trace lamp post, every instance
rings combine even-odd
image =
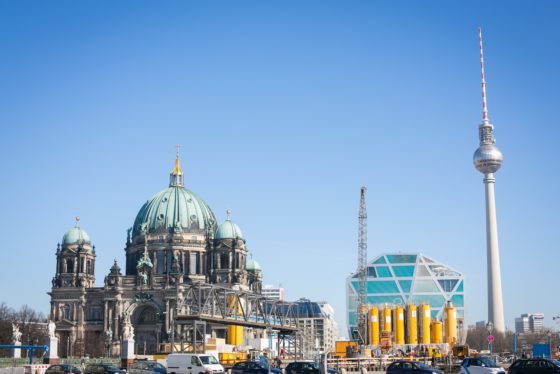
[[[552,332],[550,331],[547,332],[548,344],[550,354],[550,358],[552,358],[552,354],[553,348],[552,350],[551,342]]]
[[[490,352],[490,355],[492,352],[492,345],[490,336],[491,336],[494,327],[493,322],[489,321],[488,321],[486,325],[486,327],[488,334],[487,338],[488,342],[488,348]]]

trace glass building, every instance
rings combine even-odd
[[[396,254],[382,254],[369,263],[367,267],[367,302],[370,306],[419,304],[426,303],[431,306],[432,318],[442,320],[444,304],[449,300],[456,307],[458,320],[464,320],[465,308],[464,274],[444,264],[419,253],[411,254],[398,253]],[[353,331],[357,323],[356,312],[359,286],[358,273],[353,273],[346,279],[347,319],[347,324],[349,332]]]

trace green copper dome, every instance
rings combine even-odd
[[[261,271],[261,267],[260,266],[256,261],[251,258],[249,258],[246,260],[246,264],[245,269],[248,271]]]
[[[77,243],[82,242],[86,243],[90,243],[90,238],[88,234],[82,228],[77,225],[64,234],[62,241],[63,246],[64,245],[68,245]]]
[[[219,226],[216,232],[215,237],[216,240],[227,239],[243,239],[243,235],[239,227],[228,219]]]
[[[143,205],[136,217],[133,228],[132,237],[142,233],[150,233],[158,231],[162,229],[191,232],[202,231],[206,233],[213,233],[216,225],[216,220],[214,215],[210,208],[204,201],[191,191],[180,185],[174,185],[156,194]]]
[[[179,154],[177,154],[175,165],[170,175],[170,183],[168,188],[156,194],[143,205],[136,217],[133,228],[132,235],[133,237],[140,234],[173,230],[175,232],[194,232],[208,234],[213,234],[216,227],[216,220],[214,214],[204,201],[191,191],[184,187],[184,174],[182,171],[179,160]]]

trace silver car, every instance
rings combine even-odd
[[[167,369],[161,364],[155,361],[136,361],[131,365],[129,370],[129,374],[167,374]]]

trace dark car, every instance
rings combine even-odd
[[[119,368],[118,368],[112,364],[88,364],[84,370],[84,374],[126,374],[126,371]]]
[[[234,364],[231,370],[231,374],[268,374],[270,369],[270,373],[278,374],[282,374],[282,371],[276,368],[272,367],[269,368],[269,366],[266,362],[258,361],[246,361],[242,362],[238,362]]]
[[[292,362],[287,365],[285,369],[285,374],[298,374],[302,373],[307,374],[320,374],[321,370],[320,369],[320,365],[318,362],[304,361],[299,361],[301,362],[295,361],[297,362]],[[338,370],[329,368],[327,370],[328,374],[338,374]]]
[[[167,374],[167,369],[163,365],[156,361],[136,361],[130,366],[129,370],[129,374]]]
[[[387,367],[386,372],[388,374],[444,374],[444,372],[438,369],[430,367],[425,364],[420,362],[402,361],[395,361]]]
[[[512,363],[508,370],[508,374],[547,374],[560,373],[560,362],[557,360],[548,359],[544,358],[532,358],[530,359],[518,359]]]
[[[45,372],[45,374],[81,374],[81,370],[78,368],[72,365],[64,364],[59,364],[55,365],[52,365],[47,368]]]

